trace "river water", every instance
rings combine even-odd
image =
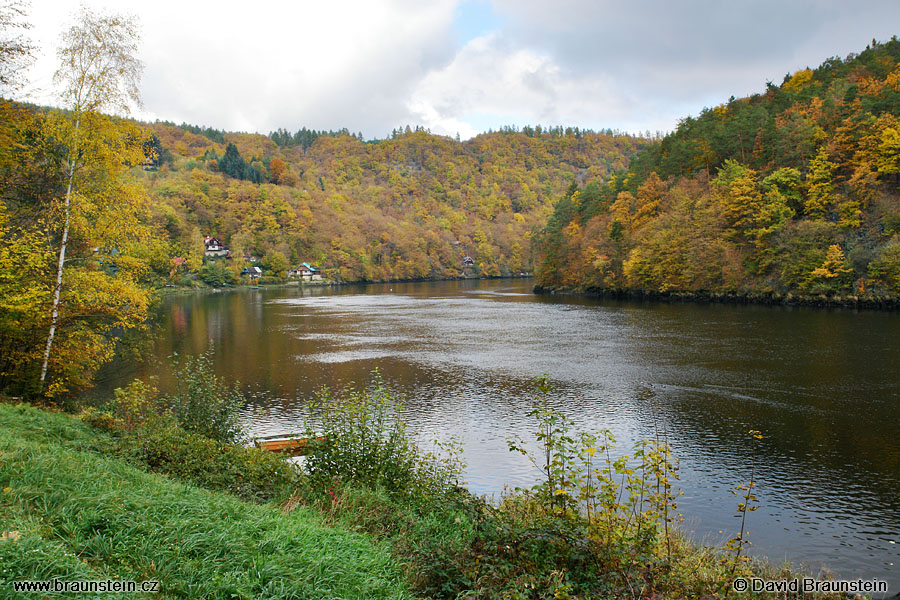
[[[551,403],[575,421],[577,430],[611,429],[621,450],[665,430],[680,464],[680,512],[698,541],[720,545],[741,527],[732,490],[747,480],[754,463],[760,508],[747,516],[752,553],[804,563],[815,571],[824,565],[841,578],[887,579],[892,595],[900,590],[900,333],[900,313],[749,306],[644,303],[532,295],[530,279],[248,290],[169,297],[162,307],[161,333],[154,343],[155,365],[118,369],[104,387],[122,384],[135,375],[156,374],[164,388],[171,384],[166,358],[173,353],[198,353],[213,347],[218,373],[242,384],[252,399],[244,414],[245,427],[254,434],[289,432],[303,418],[305,402],[321,387],[365,386],[376,367],[389,387],[407,400],[408,418],[422,438],[459,439],[464,449],[468,487],[476,493],[499,494],[505,486],[531,486],[536,475],[528,460],[506,448],[509,437],[533,438],[534,424],[526,416],[534,377],[547,373],[552,381]],[[765,435],[753,450],[747,432],[753,428]]]

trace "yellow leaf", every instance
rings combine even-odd
[[[0,540],[5,540],[7,539],[13,541],[17,540],[22,535],[17,531],[5,531],[0,534]]]

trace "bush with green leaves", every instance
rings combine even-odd
[[[152,377],[150,382],[146,383],[140,379],[136,379],[124,388],[118,388],[114,390],[114,398],[110,406],[111,412],[121,423],[119,428],[128,431],[134,431],[141,428],[152,430],[164,429],[175,424],[175,415],[161,402],[159,390],[155,386]]]
[[[310,416],[304,424],[307,438],[323,440],[311,445],[303,467],[314,485],[330,489],[338,482],[385,489],[392,494],[415,494],[436,495],[456,487],[463,468],[458,449],[454,444],[436,444],[437,452],[425,452],[416,445],[401,414],[402,402],[387,391],[377,370],[368,388],[362,391],[350,389],[337,396],[323,389],[310,404]]]
[[[253,282],[262,285],[276,285],[284,283],[285,279],[280,277],[263,275],[257,279]]]
[[[881,247],[877,255],[869,264],[869,271],[874,281],[880,283],[888,290],[893,292],[900,291],[900,236],[896,235],[887,243]]]
[[[225,266],[224,261],[218,260],[209,260],[200,270],[200,280],[207,285],[213,287],[221,287],[227,285],[235,285],[241,281],[232,270]]]
[[[218,260],[210,260],[204,264],[199,273],[200,278],[203,282],[212,287],[221,287],[227,285],[235,285],[239,283],[239,279],[235,273],[224,264],[224,261]]]
[[[229,443],[237,443],[244,437],[239,421],[239,412],[246,400],[237,383],[230,388],[223,378],[216,376],[210,352],[196,356],[180,356],[176,355],[172,358],[175,380],[175,392],[164,400],[182,428],[220,442]]]
[[[230,388],[213,373],[209,354],[194,357],[189,356],[175,360],[175,370],[180,382],[175,395],[163,399],[151,379],[150,384],[136,378],[128,387],[117,389],[108,411],[92,407],[82,412],[81,419],[94,427],[116,433],[118,453],[151,469],[212,490],[226,491],[246,499],[255,501],[282,500],[290,496],[299,483],[299,471],[279,455],[255,448],[246,448],[234,443],[242,438],[238,422],[238,411],[244,399],[238,388]]]

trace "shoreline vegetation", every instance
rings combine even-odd
[[[171,395],[162,395],[151,382],[135,381],[104,406],[82,407],[79,417],[23,404],[0,403],[0,425],[11,434],[0,440],[0,486],[3,510],[0,520],[0,586],[12,581],[60,578],[159,580],[161,597],[248,598],[696,598],[738,597],[731,586],[736,577],[790,580],[806,576],[792,567],[749,557],[744,525],[722,548],[696,544],[679,528],[676,451],[664,436],[642,441],[623,455],[609,432],[575,432],[566,417],[546,404],[547,380],[537,379],[529,417],[535,421],[534,440],[508,440],[510,450],[530,457],[541,477],[532,488],[506,491],[498,500],[475,496],[464,488],[461,449],[452,443],[426,448],[417,446],[400,415],[402,405],[383,384],[377,371],[366,390],[324,391],[309,403],[314,419],[299,426],[307,437],[322,436],[301,466],[247,444],[235,417],[244,397],[214,374],[206,356],[177,358],[180,383]],[[752,523],[754,480],[737,485],[738,513]],[[747,454],[751,463],[757,432],[749,432]],[[759,593],[741,593],[742,598],[769,597]]]
[[[0,521],[0,596],[12,599],[35,598],[35,593],[15,593],[10,582],[25,580],[123,580],[160,582],[160,593],[136,595],[145,598],[336,598],[379,599],[408,598],[400,571],[386,549],[358,533],[329,526],[316,511],[302,506],[286,515],[277,505],[247,502],[232,494],[208,491],[184,480],[148,472],[117,454],[117,439],[72,417],[24,405],[0,405],[0,422],[6,434],[0,440],[0,482],[2,514]],[[103,598],[135,598],[134,594],[109,594]],[[82,598],[81,594],[52,594],[60,598]]]
[[[534,286],[533,292],[538,295],[567,295],[606,299],[671,303],[688,302],[700,304],[751,304],[765,306],[860,309],[871,310],[900,310],[900,297],[892,296],[866,296],[763,292],[718,292],[675,290],[666,291],[609,289],[592,287],[578,289],[561,286],[543,286],[539,284]]]
[[[293,287],[343,287],[347,286],[431,282],[513,279],[524,279],[535,278],[533,273],[524,273],[515,275],[495,276],[479,275],[435,278],[426,277],[420,278],[408,278],[380,280],[332,281],[333,280],[303,281],[291,280],[275,282],[264,282],[257,284],[245,282],[216,286],[198,282],[198,285],[174,285],[157,288],[155,290],[163,295],[182,293],[213,291],[218,291],[230,289],[274,288]]]

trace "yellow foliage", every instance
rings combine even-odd
[[[581,230],[580,225],[575,221],[573,221],[565,228],[565,232],[567,236],[573,239],[579,238],[581,234]]]
[[[811,160],[806,182],[807,186],[807,196],[804,208],[807,215],[814,219],[822,219],[831,208],[834,201],[833,193],[832,175],[835,165],[828,160],[828,152],[824,146],[819,149],[816,156]]]
[[[879,173],[890,174],[894,174],[900,172],[900,131],[893,127],[886,127],[880,131],[879,137],[877,163],[877,169]]]
[[[54,257],[52,250],[47,244],[48,232],[44,223],[32,228],[17,228],[12,226],[5,204],[0,203],[0,294],[0,353],[4,358],[0,372],[0,384],[16,378],[39,358],[39,348],[34,343],[34,332],[44,330],[47,325],[52,289],[49,284]]]
[[[813,72],[808,68],[795,72],[790,80],[782,86],[784,90],[791,92],[797,92],[808,83],[812,80]]]
[[[634,197],[629,191],[622,191],[617,195],[617,199],[611,204],[610,211],[614,220],[618,221],[629,228],[633,227],[632,218],[632,209],[634,202]]]
[[[900,65],[887,75],[884,81],[884,84],[894,90],[900,92]]]
[[[836,244],[831,244],[828,249],[822,266],[812,271],[811,276],[817,279],[834,279],[852,273],[852,269],[847,266],[845,257],[842,249]]]
[[[51,228],[65,233],[70,245],[60,249],[58,303],[52,302],[58,316],[45,315],[44,325],[50,329],[40,380],[44,381],[44,368],[49,376],[46,393],[51,397],[90,385],[94,372],[113,356],[117,331],[140,327],[146,319],[150,294],[137,283],[150,270],[145,260],[127,253],[135,242],[147,238],[148,231],[144,223],[147,195],[144,187],[134,183],[130,165],[140,165],[144,158],[142,143],[149,137],[136,123],[114,118],[97,111],[102,106],[123,107],[115,90],[94,90],[95,96],[72,95],[75,103],[69,111],[50,111],[43,119],[41,133],[44,139],[61,145],[67,153],[64,174],[70,190],[66,197],[53,199],[56,221]],[[65,73],[71,78],[69,92],[84,84],[74,73]],[[45,284],[55,285],[55,278],[48,275]],[[44,305],[43,310],[49,314],[51,307]],[[70,35],[83,34],[73,29]]]

